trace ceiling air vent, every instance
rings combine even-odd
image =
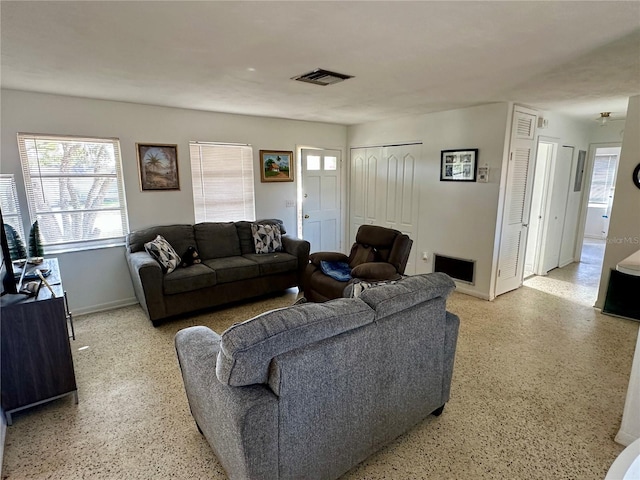
[[[338,73],[322,69],[316,69],[311,72],[291,78],[294,80],[325,86],[337,83],[353,77],[353,76]]]

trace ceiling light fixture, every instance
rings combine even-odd
[[[600,123],[600,126],[605,126],[607,123],[611,115],[611,112],[601,112],[600,114],[600,118],[598,119]]]

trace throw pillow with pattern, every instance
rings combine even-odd
[[[255,252],[259,254],[278,252],[283,250],[280,226],[277,224],[267,224],[263,225],[257,224],[252,224],[251,227],[255,248]]]
[[[159,234],[153,241],[145,243],[145,249],[154,259],[158,261],[164,273],[171,273],[177,268],[181,261],[180,257],[166,239]]]

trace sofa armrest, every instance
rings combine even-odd
[[[368,280],[394,280],[400,278],[400,276],[395,268],[392,264],[384,262],[367,262],[356,266],[351,271],[351,276],[354,278],[358,278]]]
[[[460,321],[458,316],[447,311],[446,313],[445,326],[444,351],[444,364],[443,373],[442,396],[442,403],[443,405],[450,399],[450,389],[453,372],[456,348]]]
[[[132,252],[126,251],[126,256],[136,297],[152,322],[166,316],[163,295],[163,274],[159,263],[145,251]]]
[[[316,252],[311,254],[310,254],[309,258],[311,263],[319,267],[321,261],[338,262],[349,263],[349,257],[343,253],[335,252]]]
[[[251,480],[260,480],[270,478],[278,478],[278,397],[265,385],[256,385],[245,387],[232,387],[222,384],[217,378],[215,373],[218,353],[220,349],[220,336],[206,327],[200,326],[183,329],[176,334],[175,345],[189,405],[194,419],[230,478],[239,478]]]
[[[297,275],[298,281],[297,281],[299,288],[302,288],[302,283],[303,273],[309,261],[310,244],[308,241],[288,236],[282,236],[282,243],[285,252],[295,256],[298,258],[298,262]]]

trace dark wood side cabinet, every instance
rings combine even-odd
[[[1,359],[1,403],[8,425],[12,424],[12,413],[67,395],[73,394],[77,404],[77,389],[67,324],[69,317],[65,294],[61,284],[58,267],[56,259],[47,259],[47,267],[52,270],[47,280],[51,284],[56,297],[44,286],[40,289],[38,296],[10,302],[6,298],[0,313]]]

